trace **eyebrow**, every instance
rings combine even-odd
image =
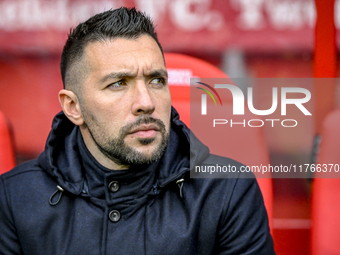
[[[132,77],[136,76],[136,74],[132,72],[114,72],[110,73],[102,77],[100,80],[101,83],[104,83],[109,80],[113,79],[117,79],[125,77]]]
[[[153,77],[162,76],[166,78],[168,78],[168,74],[166,70],[162,69],[156,69],[158,70],[154,70],[149,73],[145,73],[147,74],[144,76],[149,77]]]
[[[137,73],[133,72],[126,72],[122,71],[124,72],[113,72],[106,75],[100,79],[100,83],[104,83],[112,79],[118,79],[122,78],[135,77]],[[145,75],[147,77],[153,77],[162,76],[166,78],[168,78],[168,74],[166,70],[162,69],[156,69],[158,70],[153,70]]]

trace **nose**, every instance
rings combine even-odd
[[[144,82],[140,82],[136,85],[134,93],[134,101],[132,105],[132,113],[137,116],[137,115],[146,114],[151,114],[154,112],[155,108],[155,104],[154,104],[151,92],[148,88],[146,84]]]

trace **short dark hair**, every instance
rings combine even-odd
[[[152,20],[146,14],[136,10],[135,8],[131,8],[121,7],[121,8],[110,10],[97,14],[86,21],[78,25],[75,29],[71,29],[62,53],[60,66],[62,79],[64,88],[68,85],[67,84],[71,78],[68,72],[73,64],[82,58],[85,47],[91,42],[100,41],[104,41],[108,39],[118,38],[135,39],[142,35],[149,35],[155,40],[163,54],[162,48],[158,40]]]

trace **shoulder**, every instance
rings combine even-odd
[[[37,159],[34,159],[21,164],[17,166],[11,170],[5,173],[0,176],[2,181],[3,181],[3,185],[5,185],[8,187],[13,186],[11,185],[18,187],[16,186],[22,185],[26,186],[26,184],[31,184],[35,183],[38,186],[39,182],[37,184],[37,179],[41,179],[43,177],[47,177],[47,174],[41,167],[38,163]]]
[[[246,206],[250,200],[256,200],[259,204],[263,203],[262,193],[261,192],[254,174],[246,171],[245,165],[230,158],[210,154],[206,159],[198,164],[191,166],[190,177],[190,181],[200,193],[206,192],[212,194],[216,194],[220,200],[219,203],[220,207],[223,203],[224,210],[228,211],[233,205],[233,203],[242,200],[241,206]]]
[[[199,197],[204,197],[204,202],[212,201],[209,205],[211,209],[219,214],[219,228],[218,226],[219,245],[218,249],[221,254],[243,254],[243,251],[252,251],[252,254],[275,254],[273,247],[273,242],[269,230],[267,213],[265,208],[261,191],[254,175],[245,171],[244,165],[232,159],[213,155],[209,155],[199,166],[213,166],[216,168],[211,168],[209,172],[192,174],[190,180],[194,186],[196,186],[195,190],[201,193]],[[226,172],[221,170],[224,165]],[[233,171],[226,170],[231,168],[234,167]],[[194,166],[191,171],[196,171]]]
[[[246,171],[245,165],[232,159],[211,154],[210,154],[204,161],[197,165],[191,167],[190,176],[190,181],[197,191],[201,193],[208,193],[214,197],[215,202],[218,202],[218,207],[223,210],[222,214],[228,218],[232,212],[234,212],[236,207],[238,210],[248,210],[246,211],[260,210],[265,215],[265,211],[262,194],[254,174]]]
[[[43,192],[47,190],[53,190],[55,187],[54,180],[44,171],[38,163],[36,159],[29,161],[24,163],[17,166],[8,172],[7,172],[0,176],[0,192],[5,193],[8,199],[19,200],[23,197],[30,196],[34,194],[38,196]]]
[[[7,180],[21,176],[28,175],[32,173],[30,172],[42,171],[42,170],[39,166],[36,159],[34,159],[29,161],[28,161],[19,165],[15,167],[11,170],[1,175],[1,177],[3,180]]]
[[[253,174],[233,173],[224,173],[221,175],[215,174],[204,174],[204,177],[191,176],[189,181],[196,191],[202,194],[207,193],[217,195],[220,200],[218,205],[221,205],[221,203],[225,203],[226,208],[225,209],[229,208],[230,202],[235,202],[239,200],[246,201],[247,199],[252,200],[256,200],[259,204],[263,203],[263,199],[262,194],[257,181]],[[246,206],[247,202],[244,203]]]

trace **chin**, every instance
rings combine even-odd
[[[156,153],[157,151],[158,146],[146,146],[149,148],[143,148],[137,149],[135,150],[141,154],[146,157],[150,157]]]

